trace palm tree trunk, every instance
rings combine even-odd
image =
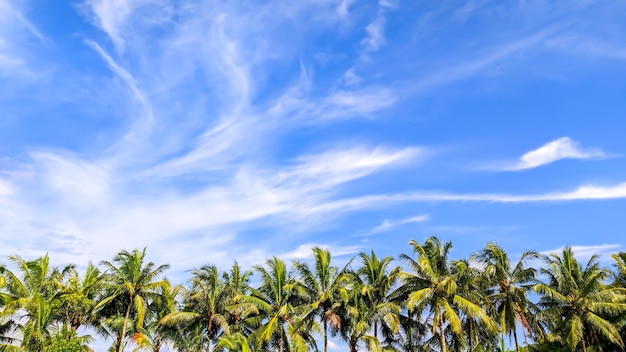
[[[351,339],[349,345],[350,352],[357,352],[357,340],[352,338]]]
[[[283,352],[284,350],[284,329],[281,329],[280,334],[280,339],[279,344],[280,352]]]
[[[447,348],[445,339],[444,330],[445,329],[444,324],[443,318],[441,315],[439,318],[440,339],[440,340],[442,351],[443,352],[447,352]]]
[[[473,325],[471,321],[470,321],[468,325],[469,332],[468,332],[469,350],[470,352],[473,351],[473,337],[472,330]]]
[[[324,337],[323,335],[324,341],[324,352],[328,352],[328,335],[327,320],[325,319],[323,319],[323,323],[324,333],[323,331]]]
[[[518,341],[517,332],[516,326],[514,326],[513,332],[515,344],[516,350],[516,352],[520,352],[519,345]]]
[[[129,318],[131,309],[132,307],[132,298],[129,294],[129,302],[125,315],[121,334],[118,337],[118,347],[117,352],[123,352],[124,348],[124,344],[123,341],[125,337],[127,328],[127,322]]]

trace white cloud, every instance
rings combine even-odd
[[[416,216],[394,221],[384,220],[381,224],[370,230],[364,233],[358,234],[358,236],[370,236],[376,234],[387,232],[399,226],[412,223],[421,223],[427,221],[430,217],[426,214]]]
[[[104,60],[110,69],[123,83],[130,93],[129,100],[133,102],[137,110],[133,112],[130,122],[130,127],[121,139],[109,149],[116,150],[118,156],[124,155],[125,158],[134,157],[130,162],[135,163],[138,155],[146,159],[146,149],[156,154],[155,148],[152,144],[150,139],[155,120],[151,104],[139,87],[137,80],[126,70],[120,66],[96,43],[88,40],[87,44],[93,48]],[[117,160],[123,162],[129,160]],[[147,162],[148,160],[143,160],[143,162]]]
[[[332,253],[333,257],[338,257],[346,255],[352,255],[357,253],[361,251],[363,247],[355,246],[339,246],[309,243],[304,244],[300,245],[295,249],[289,252],[278,255],[278,257],[288,260],[293,260],[298,259],[302,260],[311,259],[313,256],[312,247],[319,247],[328,250]]]
[[[41,180],[51,187],[47,190],[57,193],[65,201],[80,206],[104,201],[110,193],[110,176],[106,167],[95,163],[91,163],[73,156],[56,154],[48,152],[33,152],[31,155],[35,163],[40,167],[39,174],[45,179]]]
[[[599,245],[572,245],[571,248],[576,256],[579,260],[584,261],[582,264],[590,259],[594,255],[599,255],[601,260],[605,260],[610,259],[610,255],[621,250],[624,247],[620,244],[601,244]],[[541,254],[545,255],[549,255],[554,254],[560,255],[563,251],[564,247],[557,248],[541,252]]]
[[[602,150],[594,148],[582,148],[579,143],[568,137],[563,137],[556,140],[549,142],[537,149],[524,154],[517,163],[506,168],[509,170],[522,170],[534,168],[552,163],[559,160],[566,159],[580,159],[603,158],[607,156]]]
[[[329,213],[341,209],[345,211],[353,211],[365,209],[382,208],[392,203],[403,202],[479,202],[512,203],[548,202],[613,199],[621,199],[626,198],[626,182],[617,185],[605,187],[599,186],[587,185],[570,192],[557,192],[541,194],[531,194],[523,195],[492,193],[455,193],[433,192],[411,192],[395,194],[373,195],[335,200],[309,208],[307,211],[321,213]]]
[[[63,236],[62,245],[50,254],[72,263],[109,257],[121,247],[164,246],[185,257],[167,259],[167,250],[157,256],[187,268],[202,257],[228,264],[233,256],[244,260],[272,253],[304,255],[302,232],[309,234],[351,211],[381,207],[400,201],[492,201],[509,202],[607,198],[626,193],[626,187],[583,187],[573,192],[537,195],[415,193],[368,196],[341,198],[344,184],[405,165],[414,165],[427,158],[431,152],[419,147],[366,146],[362,144],[327,147],[327,140],[314,141],[301,150],[289,150],[287,157],[272,149],[286,134],[356,118],[383,119],[385,110],[395,106],[403,93],[381,80],[370,83],[367,70],[341,68],[333,83],[319,82],[304,58],[301,62],[300,76],[286,77],[284,86],[268,84],[276,67],[290,67],[305,50],[297,45],[317,32],[333,34],[351,13],[351,1],[304,1],[256,4],[253,9],[246,3],[149,0],[86,0],[88,18],[112,40],[115,50],[93,39],[87,41],[111,71],[115,88],[98,91],[97,100],[130,102],[122,108],[125,125],[83,151],[72,153],[44,147],[30,154],[28,165],[18,166],[7,175],[30,174],[26,177],[11,176],[0,185],[0,199],[11,199],[0,204],[0,226],[3,234],[21,234],[17,239],[1,237],[13,247],[3,247],[3,252],[44,253],[43,243],[55,235]],[[541,41],[541,36],[496,50],[482,59],[426,77],[421,84],[430,87],[466,78],[500,60]],[[366,30],[367,36],[353,54],[380,50],[385,44],[385,12],[395,7],[395,2],[382,0]],[[14,49],[11,37],[0,32],[0,61],[4,59],[5,66],[22,64],[22,57]],[[272,241],[241,237],[248,229],[273,231],[283,228],[294,229],[288,240]],[[31,39],[46,37],[26,21],[19,24]],[[411,218],[383,223],[376,232],[423,219]],[[95,80],[93,86],[105,86],[110,80]],[[155,39],[155,27],[168,34]],[[339,251],[354,249],[337,246]],[[0,0],[1,7],[10,3]]]
[[[370,149],[362,147],[358,148],[333,150],[319,154],[298,157],[296,166],[289,168],[286,172],[279,174],[279,179],[285,183],[311,184],[311,181],[318,182],[322,185],[328,186],[342,183],[371,174],[381,169],[399,165],[405,165],[411,162],[424,160],[430,153],[424,149],[415,147],[396,150],[381,148]]]
[[[17,2],[2,0],[0,3],[0,77],[16,75],[24,77],[32,76],[33,74],[29,67],[29,47],[31,40],[35,38],[40,42],[46,40],[41,33],[22,13],[16,6],[21,5]]]
[[[131,30],[132,26],[128,22],[134,11],[142,6],[153,4],[163,6],[166,2],[157,0],[87,0],[85,3],[89,8],[93,16],[94,23],[104,32],[108,35],[119,53],[125,52],[126,43],[123,37],[125,33]]]
[[[10,184],[5,180],[1,179],[0,180],[0,197],[4,196],[8,196],[14,194],[14,191]]]
[[[346,18],[349,14],[350,7],[352,3],[355,0],[341,0],[341,1],[337,7],[337,11],[338,15],[342,18]]]
[[[355,72],[355,68],[353,67],[351,68],[345,72],[344,77],[345,84],[348,86],[352,86],[360,83],[363,79]]]
[[[543,31],[502,45],[488,50],[482,55],[466,58],[457,64],[453,64],[436,71],[433,73],[429,73],[418,79],[412,89],[418,93],[428,92],[435,88],[445,86],[483,74],[494,67],[500,62],[515,55],[528,50],[540,44],[550,35],[550,31]]]
[[[373,52],[377,51],[386,44],[385,33],[384,35],[386,21],[385,17],[379,16],[374,20],[366,27],[367,37],[363,39],[362,43],[366,51]]]

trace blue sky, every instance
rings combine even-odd
[[[624,250],[626,187],[626,17],[625,1],[390,1],[322,0],[316,1],[0,0],[0,254],[33,257],[48,252],[57,263],[110,259],[120,249],[148,246],[151,261],[172,263],[172,275],[208,262],[227,268],[234,258],[248,267],[276,254],[286,259],[308,257],[312,245],[328,246],[341,261],[370,248],[385,256],[408,252],[407,241],[435,235],[455,243],[454,257],[464,257],[494,240],[514,254],[526,249],[550,251],[570,243],[583,255]]]

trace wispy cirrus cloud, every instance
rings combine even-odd
[[[363,248],[359,246],[340,246],[328,245],[312,243],[307,243],[300,245],[295,249],[291,251],[279,255],[277,256],[284,259],[299,260],[305,260],[313,258],[312,248],[317,247],[325,249],[331,252],[331,253],[335,258],[347,255],[353,255],[361,251]]]
[[[518,171],[530,169],[550,164],[563,159],[577,159],[581,160],[606,158],[607,154],[600,149],[596,148],[584,148],[577,142],[568,137],[563,137],[547,143],[539,148],[526,153],[515,163],[501,168],[501,170],[512,171]]]
[[[385,220],[379,225],[366,232],[357,234],[357,236],[369,236],[373,235],[387,232],[393,229],[403,225],[414,223],[422,223],[428,220],[429,218],[428,214],[423,214],[415,216],[398,220]]]
[[[380,208],[403,202],[503,202],[507,203],[624,198],[626,186],[585,186],[572,191],[537,194],[407,191],[398,189],[425,189],[414,172],[422,163],[434,161],[432,149],[420,145],[427,126],[398,131],[396,116],[413,120],[413,114],[397,110],[408,100],[418,100],[421,92],[477,77],[502,61],[532,52],[555,34],[540,27],[506,36],[507,42],[498,41],[457,55],[441,55],[454,60],[434,60],[421,71],[388,60],[376,61],[383,50],[402,47],[389,32],[398,2],[382,1],[370,8],[358,7],[350,0],[247,3],[223,1],[113,0],[86,0],[81,7],[85,22],[102,31],[105,37],[87,28],[77,36],[71,56],[89,57],[89,65],[80,62],[70,70],[61,66],[54,82],[69,82],[59,94],[69,106],[79,100],[92,109],[73,113],[71,126],[95,114],[93,143],[40,142],[22,145],[24,162],[0,170],[5,183],[0,182],[0,238],[5,241],[4,252],[43,253],[44,244],[57,235],[63,243],[49,250],[67,263],[107,257],[122,247],[151,246],[159,248],[158,258],[186,269],[202,260],[228,265],[233,257],[257,259],[272,253],[305,256],[309,245],[331,243],[330,248],[340,252],[358,250],[342,243],[309,238],[314,233],[359,210]],[[20,63],[27,62],[2,27],[0,35],[8,44],[0,43],[0,53]],[[373,231],[378,232],[424,220],[418,217],[385,221]],[[27,28],[28,18],[11,17],[33,41],[51,34]],[[336,55],[332,64],[318,66],[312,55],[321,51]],[[425,48],[394,56],[409,56],[421,65]],[[394,182],[399,175],[416,180],[395,186]],[[183,258],[168,258],[168,253],[187,253]],[[92,88],[92,95],[73,95]],[[53,109],[51,117],[63,114]]]
[[[513,194],[489,193],[459,193],[437,192],[413,192],[379,195],[371,195],[360,197],[341,199],[321,205],[314,210],[321,212],[331,212],[337,209],[349,209],[354,210],[380,208],[390,204],[402,202],[482,202],[505,203],[522,203],[547,202],[596,200],[617,199],[626,199],[626,182],[611,186],[602,186],[586,185],[569,192],[553,192],[541,194],[523,194],[519,195]]]
[[[30,76],[34,74],[29,67],[29,56],[27,51],[24,47],[33,39],[40,42],[45,39],[39,30],[29,21],[26,18],[18,7],[19,3],[4,0],[0,0],[0,77],[11,75]]]

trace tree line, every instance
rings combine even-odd
[[[623,351],[626,332],[626,252],[614,253],[612,266],[602,266],[596,255],[586,262],[579,261],[569,246],[550,256],[527,250],[516,260],[499,245],[490,243],[467,259],[452,260],[448,257],[453,244],[432,236],[422,242],[410,241],[411,254],[401,254],[398,258],[377,256],[374,252],[360,253],[345,265],[336,266],[328,250],[314,247],[312,260],[290,262],[274,257],[246,271],[235,262],[227,271],[208,264],[192,270],[188,282],[176,286],[163,277],[169,266],[146,261],[146,249],[118,252],[113,259],[78,270],[75,265],[52,267],[48,255],[31,260],[10,256],[8,265],[0,265],[0,351],[91,351],[92,336],[82,335],[87,327],[111,343],[110,351],[162,351],[166,347],[180,352],[201,351],[277,351],[281,352],[328,351],[332,341],[341,341],[352,351],[504,351],[508,348],[518,351]]]

